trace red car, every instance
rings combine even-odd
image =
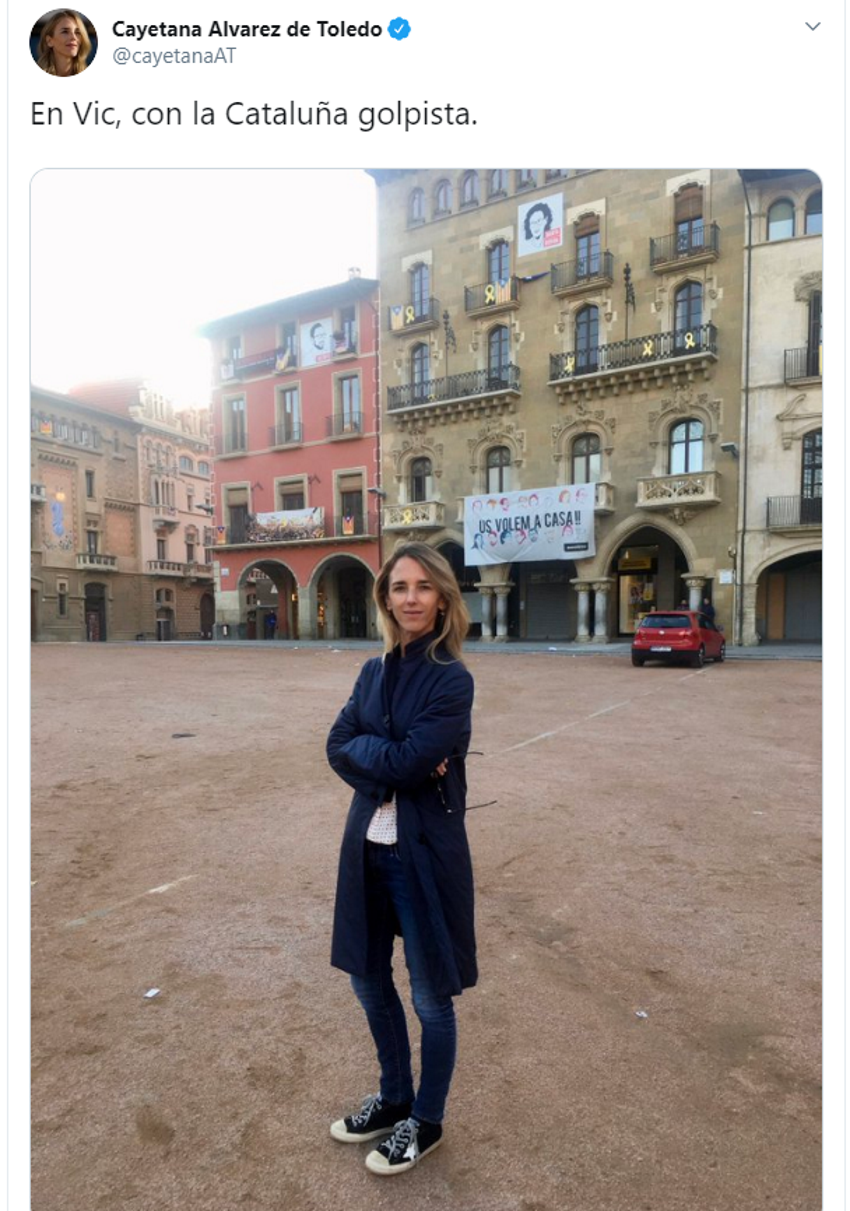
[[[723,632],[704,614],[695,611],[674,610],[651,612],[644,617],[634,637],[631,651],[632,665],[641,666],[648,660],[659,660],[669,662],[685,660],[695,667],[702,667],[707,658],[720,663],[725,659],[725,638]]]

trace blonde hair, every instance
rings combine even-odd
[[[389,580],[393,568],[401,558],[411,558],[422,566],[445,603],[437,614],[437,635],[427,649],[426,657],[437,663],[437,649],[443,647],[453,660],[462,662],[462,645],[470,627],[470,617],[454,572],[448,561],[434,548],[423,542],[401,542],[384,563],[376,579],[373,594],[378,611],[385,642],[385,653],[390,653],[401,640],[401,629],[388,608]]]
[[[91,43],[84,22],[80,16],[72,10],[55,10],[47,15],[46,23],[40,35],[38,50],[38,66],[49,74],[57,74],[53,51],[47,44],[48,37],[52,37],[57,26],[62,19],[67,17],[72,19],[78,27],[80,36],[80,46],[77,54],[72,61],[70,74],[78,74],[86,69],[88,56],[91,50]]]

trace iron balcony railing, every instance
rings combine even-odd
[[[405,304],[392,305],[388,307],[388,329],[395,333],[418,325],[435,324],[439,322],[439,299],[431,298]]]
[[[807,497],[801,496],[782,496],[767,498],[767,529],[790,529],[798,527],[822,525],[822,496]]]
[[[709,253],[719,255],[719,227],[715,222],[707,226],[689,227],[687,231],[676,232],[663,238],[650,238],[650,265],[655,266],[659,264],[683,260]]]
[[[785,383],[791,383],[805,379],[822,377],[822,345],[786,350],[784,354],[785,362]]]
[[[713,324],[706,324],[691,330],[668,332],[621,341],[566,353],[550,355],[550,382],[600,372],[611,372],[632,367],[717,352],[717,331]]]
[[[378,530],[378,516],[376,512],[368,512],[364,514],[337,515],[334,520],[333,531],[335,537],[377,536]]]
[[[504,279],[492,281],[471,287],[465,287],[465,308],[466,312],[493,307],[519,301],[519,280],[515,275]]]
[[[287,421],[288,422],[274,426],[270,428],[270,445],[276,446],[301,443],[303,431],[301,422]]]
[[[328,437],[333,437],[362,434],[363,430],[363,414],[359,411],[335,414],[326,418],[326,433]]]
[[[406,408],[431,405],[453,400],[505,391],[520,392],[520,369],[516,365],[508,364],[503,367],[466,372],[438,379],[428,380],[403,386],[388,388],[388,411]]]
[[[551,265],[550,278],[550,286],[552,294],[601,279],[613,280],[613,254],[609,251],[602,251],[568,262]]]

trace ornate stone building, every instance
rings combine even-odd
[[[451,557],[483,638],[605,639],[632,634],[643,612],[712,597],[721,624],[732,630],[736,530],[743,310],[743,187],[736,170],[470,170],[378,170],[382,336],[381,365],[385,535],[424,537]],[[595,485],[595,553],[592,557],[464,567],[462,525],[464,496],[548,490],[576,484]]]
[[[737,546],[743,591],[737,607],[736,632],[745,644],[775,640],[821,640],[823,354],[822,325],[822,193],[820,180],[811,172],[749,171],[740,173],[745,189],[744,206],[747,226],[744,254],[745,319],[742,382],[741,500]]]
[[[213,637],[211,488],[212,458],[207,410],[177,410],[145,381],[132,379],[82,385],[67,395],[32,389],[32,634],[35,639],[103,641]]]

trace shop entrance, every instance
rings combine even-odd
[[[86,639],[90,642],[99,642],[106,641],[106,587],[101,584],[90,584],[85,586],[85,605]]]
[[[678,545],[667,535],[651,527],[644,527],[634,533],[616,553],[611,574],[616,577],[617,625],[618,634],[625,636],[633,635],[646,615],[652,611],[674,609],[681,605],[684,594],[682,576],[688,573],[687,560]]]

